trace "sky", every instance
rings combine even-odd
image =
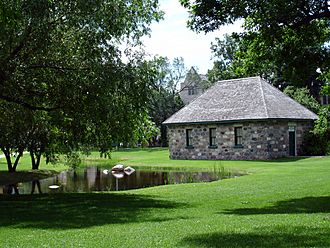
[[[214,41],[216,37],[221,38],[226,33],[238,32],[241,28],[241,23],[235,23],[234,25],[222,27],[220,30],[207,34],[194,32],[187,28],[188,13],[187,10],[180,5],[179,0],[160,0],[160,9],[165,12],[164,19],[158,23],[156,22],[151,25],[151,37],[144,38],[145,51],[152,56],[158,55],[161,56],[165,56],[172,60],[176,57],[183,57],[186,69],[188,69],[193,66],[197,68],[199,73],[206,74],[208,69],[211,69],[213,64],[211,60],[212,55],[210,47],[212,42]]]

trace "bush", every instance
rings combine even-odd
[[[325,136],[314,133],[314,129],[312,132],[308,133],[305,137],[303,147],[303,152],[302,150],[303,155],[310,156],[318,156],[329,155],[330,153],[330,149],[329,132]]]

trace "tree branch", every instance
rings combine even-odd
[[[32,69],[51,69],[55,70],[70,71],[89,70],[91,68],[79,68],[67,67],[63,67],[54,65],[40,64],[34,64],[36,65],[31,65],[27,68]]]
[[[295,27],[298,27],[309,24],[311,22],[314,20],[323,19],[323,18],[328,19],[330,19],[330,12],[327,6],[327,11],[319,12],[312,15],[309,15],[297,22],[293,23],[294,28]]]
[[[50,112],[51,111],[57,110],[61,108],[61,106],[55,107],[45,107],[33,105],[24,101],[21,99],[13,98],[8,96],[2,95],[0,93],[0,99],[5,100],[5,101],[18,104],[25,108],[32,110],[41,110]]]
[[[16,57],[16,56],[24,47],[29,35],[30,35],[30,34],[32,30],[31,24],[30,26],[29,24],[25,32],[22,36],[23,36],[20,42],[16,47],[10,54],[7,59],[7,61],[9,61],[15,57]]]

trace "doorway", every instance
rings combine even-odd
[[[295,128],[293,127],[289,127],[289,156],[296,156],[296,135]]]

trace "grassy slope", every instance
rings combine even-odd
[[[163,186],[139,190],[114,193],[50,195],[9,197],[0,196],[0,233],[1,247],[127,247],[330,247],[330,157],[322,158],[309,158],[292,161],[288,160],[267,162],[245,161],[224,161],[216,163],[212,161],[170,161],[166,150],[115,152],[112,157],[118,161],[123,157],[125,165],[170,167],[177,166],[195,169],[200,168],[207,170],[215,166],[223,166],[251,172],[251,175],[216,182],[208,183]],[[101,160],[102,166],[107,166],[107,160]],[[97,163],[90,158],[88,163]]]

